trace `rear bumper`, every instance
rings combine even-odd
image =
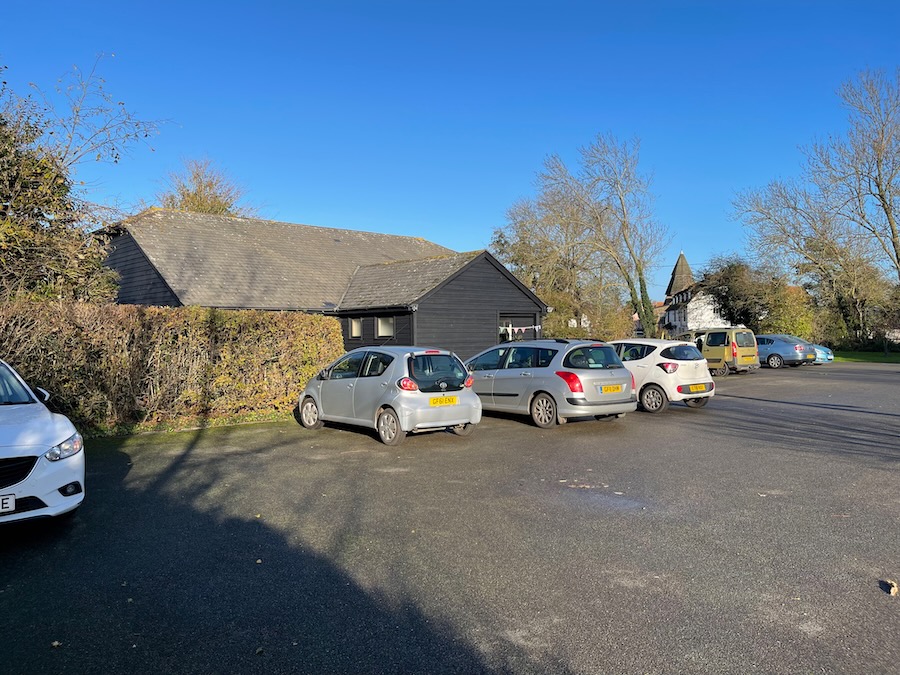
[[[450,427],[465,424],[477,424],[481,421],[482,413],[481,402],[474,393],[471,401],[468,397],[457,405],[436,407],[424,406],[417,407],[401,406],[396,410],[399,417],[401,429],[406,432],[424,429],[430,429]]]
[[[568,398],[558,403],[558,415],[562,417],[571,417],[605,415],[612,415],[631,412],[635,411],[637,406],[637,400],[635,396],[628,400],[608,403],[602,403],[590,402],[583,399]]]

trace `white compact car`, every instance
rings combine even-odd
[[[50,397],[45,390],[38,389],[34,392],[9,365],[0,360],[0,524],[33,518],[57,516],[74,511],[83,502],[85,467],[82,437],[66,416],[51,413],[44,404]]]
[[[610,342],[626,367],[633,374],[639,402],[644,411],[655,413],[667,410],[670,401],[683,401],[689,408],[703,408],[714,394],[715,386],[706,360],[694,344],[686,341],[634,338]]]

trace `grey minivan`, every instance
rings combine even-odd
[[[548,428],[563,423],[570,417],[607,416],[621,416],[636,409],[637,403],[633,376],[624,366],[612,346],[598,341],[557,339],[543,339],[504,343],[488,349],[469,359],[465,364],[474,376],[473,390],[480,397],[484,409],[530,415],[537,427]]]

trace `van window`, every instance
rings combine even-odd
[[[755,347],[756,344],[753,333],[748,331],[742,331],[736,332],[735,339],[738,346],[743,348],[750,347]]]
[[[726,345],[727,341],[727,334],[724,332],[711,332],[707,334],[707,346],[712,347],[722,346]]]

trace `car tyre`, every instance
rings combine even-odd
[[[316,401],[311,397],[307,396],[301,404],[299,412],[299,420],[302,426],[307,429],[312,430],[320,429],[324,424],[320,416],[319,410]]]
[[[467,423],[469,424],[463,424],[452,427],[451,429],[456,436],[465,437],[469,436],[475,431],[475,424]]]
[[[545,393],[540,393],[534,397],[531,403],[530,410],[531,417],[536,426],[546,429],[554,426],[557,421],[557,407],[553,398],[549,395]]]
[[[772,354],[767,357],[766,362],[769,367],[773,369],[778,369],[784,366],[784,360],[780,355],[776,354]]]
[[[697,409],[705,407],[709,401],[709,397],[705,397],[703,398],[699,398],[685,399],[684,402],[688,407]]]
[[[649,384],[642,389],[640,396],[640,402],[643,409],[649,413],[655,413],[664,412],[668,407],[669,401],[663,389],[657,385],[653,384]]]
[[[376,425],[379,438],[385,445],[392,446],[400,445],[406,436],[406,432],[401,429],[399,419],[395,411],[390,408],[385,408],[378,416]]]
[[[725,376],[730,372],[727,364],[724,363],[718,367],[714,369],[710,369],[711,376],[719,377]]]

